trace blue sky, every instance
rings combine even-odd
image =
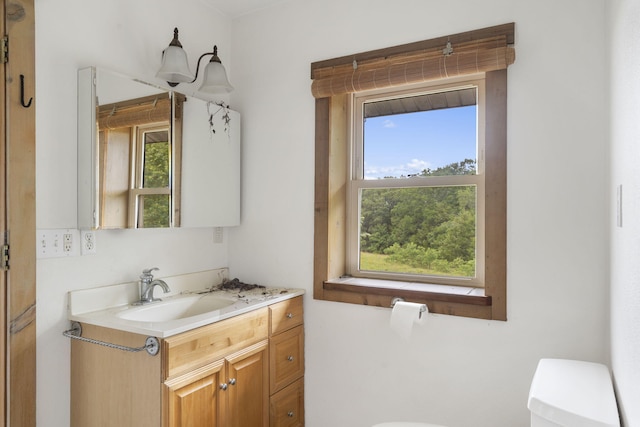
[[[398,176],[418,173],[427,168],[433,169],[469,158],[476,159],[476,106],[470,106],[422,112],[367,118],[364,126],[365,142],[364,159],[365,179],[373,179],[388,176]]]

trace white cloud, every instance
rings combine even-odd
[[[384,128],[395,128],[396,126],[395,122],[389,119],[385,119],[387,120],[384,120],[383,125]]]
[[[407,165],[408,168],[416,172],[420,172],[423,170],[428,168],[430,164],[426,161],[418,159],[412,159]]]
[[[378,166],[365,164],[364,171],[365,179],[371,179],[382,178],[388,176],[397,177],[410,175],[420,173],[425,169],[430,168],[430,163],[426,161],[418,159],[412,159],[408,162],[401,165],[395,165],[380,167]]]

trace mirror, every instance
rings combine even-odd
[[[213,227],[238,225],[240,221],[240,114],[220,104],[190,97],[106,70],[89,67],[78,71],[78,229],[93,229],[179,227]]]

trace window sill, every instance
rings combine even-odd
[[[412,302],[425,303],[431,313],[443,314],[484,319],[492,319],[492,297],[485,294],[485,289],[479,288],[405,282],[349,277],[351,278],[341,278],[324,281],[321,295],[314,295],[316,299],[365,305],[385,307],[390,307],[392,298],[399,297]]]

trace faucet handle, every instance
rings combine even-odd
[[[154,268],[144,269],[143,270],[142,274],[140,277],[140,279],[149,281],[149,282],[153,280],[153,271],[159,270],[159,268],[155,267]]]

